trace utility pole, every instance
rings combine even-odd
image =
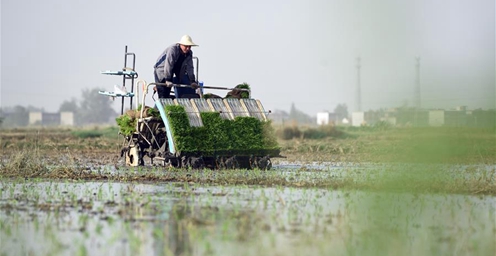
[[[421,106],[421,97],[420,78],[420,57],[416,57],[416,76],[415,95],[415,105],[416,109],[420,110]]]
[[[421,109],[421,99],[420,80],[420,57],[416,57],[416,73],[415,92],[415,111],[414,122],[414,126],[419,126],[419,112]]]
[[[361,66],[360,61],[361,63],[361,59],[359,56],[356,60],[357,75],[357,79],[356,98],[356,104],[357,112],[361,112],[362,111],[361,102],[361,93],[360,76],[360,72]]]

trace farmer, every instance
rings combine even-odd
[[[158,58],[154,68],[155,83],[166,83],[168,86],[157,86],[154,88],[158,93],[159,98],[170,98],[171,84],[183,84],[190,85],[194,89],[188,88],[181,88],[189,94],[194,94],[198,86],[195,79],[193,61],[193,54],[190,47],[199,46],[194,43],[189,35],[184,35],[179,42],[167,47]]]

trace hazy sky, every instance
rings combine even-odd
[[[414,105],[415,57],[420,56],[420,76],[422,108],[452,108],[465,104],[469,109],[482,108],[495,108],[495,0],[301,0],[247,1],[213,0],[207,1],[103,0],[1,0],[1,73],[0,106],[5,107],[16,105],[42,107],[49,112],[56,112],[63,101],[80,97],[83,88],[101,88],[113,91],[113,85],[122,83],[121,77],[101,75],[100,71],[122,69],[125,45],[137,55],[136,69],[142,79],[153,83],[153,65],[164,48],[180,39],[183,34],[189,34],[200,47],[192,48],[200,60],[200,79],[207,85],[231,87],[243,82],[251,84],[253,97],[261,100],[267,110],[289,110],[292,103],[298,108],[310,114],[325,110],[333,111],[338,103],[346,103],[350,111],[356,110],[357,57],[361,57],[362,110]],[[112,104],[120,110],[120,99]]]

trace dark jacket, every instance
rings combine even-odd
[[[165,81],[172,81],[173,74],[173,70],[175,65],[181,65],[179,74],[176,74],[181,82],[182,80],[182,76],[187,73],[190,82],[196,81],[194,72],[193,59],[193,52],[190,50],[186,55],[182,63],[176,63],[180,58],[182,54],[183,54],[179,44],[173,44],[165,49],[162,54],[158,57],[157,61],[154,67],[157,76],[160,81],[165,78]]]

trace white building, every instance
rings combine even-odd
[[[42,122],[42,112],[30,112],[29,115],[29,125],[34,125],[43,123]]]
[[[73,112],[48,113],[40,112],[30,112],[29,115],[29,125],[52,126],[74,126],[74,116]]]
[[[429,113],[429,125],[432,126],[443,126],[445,123],[445,111],[443,110],[430,110]]]
[[[365,113],[363,112],[353,112],[352,115],[352,126],[360,126],[364,124],[365,124]]]
[[[321,112],[317,113],[317,124],[320,125],[327,125],[329,124],[330,114],[329,112]]]
[[[74,113],[72,112],[61,112],[60,115],[60,125],[63,126],[74,126]]]

